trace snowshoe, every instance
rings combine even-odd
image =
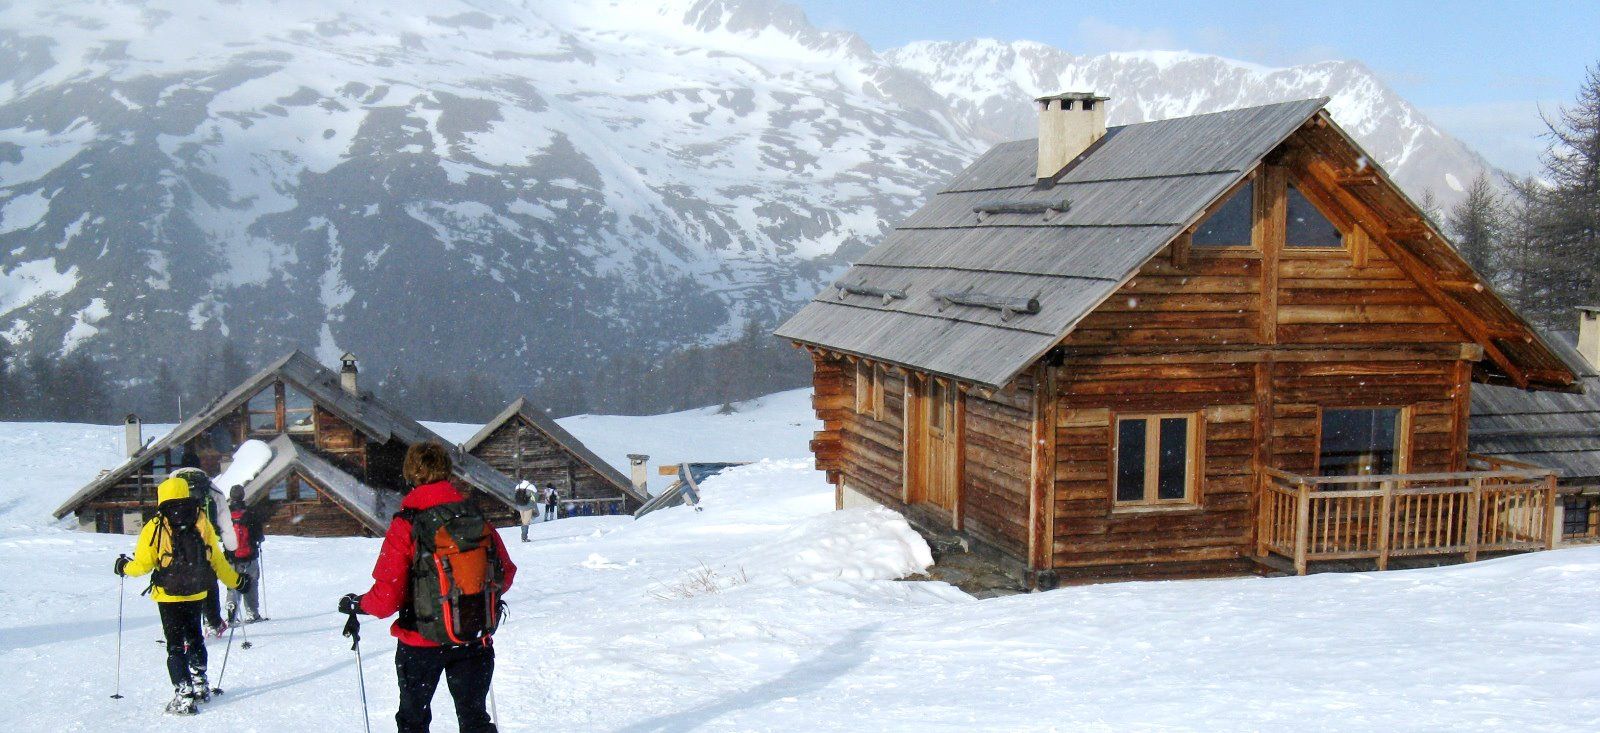
[[[176,688],[173,700],[169,702],[165,708],[165,713],[173,715],[194,715],[197,711],[196,703],[192,696],[192,687],[186,683]]]
[[[209,624],[203,624],[203,635],[208,638],[221,638],[225,633],[228,627],[228,623],[224,623],[218,626],[213,626]]]
[[[211,697],[211,688],[204,671],[197,674],[191,673],[190,697],[197,703],[206,703],[210,701]]]

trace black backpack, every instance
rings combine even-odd
[[[202,512],[199,500],[190,498],[170,500],[161,504],[158,511],[157,527],[152,540],[159,553],[164,532],[170,538],[168,551],[158,557],[151,586],[158,586],[168,594],[178,596],[194,595],[214,590],[217,578],[209,557],[210,551],[197,525]]]
[[[461,645],[482,642],[493,634],[501,618],[504,571],[493,543],[494,528],[469,501],[442,504],[422,510],[404,510],[397,515],[412,522],[415,547],[411,572],[412,602],[403,613],[402,627],[414,629],[427,640],[446,645]]]

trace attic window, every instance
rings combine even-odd
[[[1085,111],[1090,111],[1094,109],[1094,101],[1089,99],[1082,100],[1082,109]]]
[[[1202,221],[1193,234],[1191,245],[1195,247],[1252,247],[1252,236],[1254,185],[1252,180],[1241,186],[1218,208]]]
[[[1285,237],[1285,246],[1289,248],[1310,249],[1335,249],[1344,247],[1343,234],[1299,189],[1290,183],[1287,194],[1287,219]]]

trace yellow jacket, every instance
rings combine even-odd
[[[157,530],[166,520],[159,515],[144,523],[139,535],[132,560],[124,566],[123,575],[137,577],[153,572],[164,557],[171,554],[171,531],[160,532],[159,547],[156,540]],[[216,531],[205,512],[201,511],[196,524],[208,549],[209,562],[219,579],[230,587],[238,587],[240,578],[225,557]],[[158,486],[158,503],[190,497],[188,483],[180,478],[169,478]],[[187,595],[169,595],[160,585],[153,585],[151,598],[158,603],[200,600],[206,598],[209,592]]]

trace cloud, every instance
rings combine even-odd
[[[1423,111],[1434,123],[1484,156],[1491,164],[1517,174],[1535,173],[1539,168],[1539,157],[1548,143],[1541,135],[1547,131],[1540,117],[1541,108],[1547,115],[1554,114],[1561,102],[1554,100],[1510,100],[1463,105],[1423,107]]]
[[[1086,17],[1077,22],[1077,33],[1084,46],[1080,52],[1099,53],[1117,51],[1163,50],[1186,50],[1172,30],[1163,28],[1137,28],[1115,24],[1093,17]]]

